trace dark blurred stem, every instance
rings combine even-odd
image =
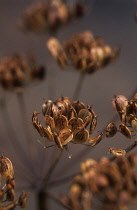
[[[85,77],[86,74],[83,72],[81,72],[79,76],[77,84],[73,95],[72,101],[78,100],[79,99],[80,93],[81,92]]]
[[[1,110],[3,121],[4,124],[6,129],[6,133],[8,137],[10,145],[9,144],[9,148],[11,146],[15,153],[18,158],[18,160],[20,164],[20,170],[23,176],[31,182],[30,173],[30,171],[26,171],[26,168],[22,167],[25,165],[23,163],[29,162],[29,158],[26,155],[26,153],[21,144],[21,140],[17,137],[16,129],[15,129],[11,120],[11,119],[8,108],[7,107],[6,99],[7,98],[3,97],[0,102]]]
[[[29,153],[30,166],[35,174],[36,176],[37,174],[35,169],[37,168],[33,165],[35,164],[33,159],[35,159],[34,151],[32,141],[32,137],[30,133],[28,124],[27,115],[26,102],[25,104],[24,96],[23,92],[17,92],[16,95],[17,93],[17,97],[20,111],[22,123],[22,127],[24,128],[24,132],[27,143],[28,150],[27,148],[27,150]]]
[[[61,148],[60,150],[54,161],[50,167],[48,171],[44,180],[46,185],[47,185],[47,183],[49,180],[51,176],[54,171],[54,170],[57,165],[57,164],[59,161],[62,155],[63,150]]]
[[[44,180],[43,181],[42,187],[37,196],[39,197],[37,197],[38,201],[38,210],[48,210],[48,205],[46,192],[48,187],[48,184],[47,184],[51,176],[54,171],[55,168],[61,157],[62,153],[63,150],[61,149],[56,157],[54,161],[50,167],[46,175]]]

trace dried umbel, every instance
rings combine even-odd
[[[70,23],[76,19],[85,15],[86,11],[86,5],[83,3],[78,1],[72,4],[67,3],[67,1],[61,0],[46,0],[42,2],[34,3],[27,8],[24,13],[23,20],[23,24],[25,29],[36,33],[43,31],[49,32],[53,32],[60,28],[60,27]]]
[[[78,175],[73,178],[71,185],[69,189],[69,196],[64,199],[61,200],[71,208],[75,210],[82,209],[80,210],[95,209],[123,209],[128,208],[128,204],[137,196],[137,174],[134,170],[137,158],[135,154],[131,153],[126,157],[117,157],[113,163],[106,157],[102,158],[97,162],[92,159],[88,159],[81,163],[81,175]],[[88,209],[85,205],[85,196],[89,197],[88,202]],[[99,205],[95,200],[98,201],[99,199]]]
[[[46,44],[53,57],[57,60],[63,70],[70,62],[74,69],[75,69],[81,72],[89,73],[90,74],[101,68],[105,67],[106,66],[110,63],[114,61],[117,57],[121,48],[117,47],[113,49],[111,47],[104,43],[104,42],[101,38],[95,37],[94,36],[91,31],[84,31],[84,32],[77,34],[73,35],[68,41],[65,41],[62,45],[57,39],[53,37],[48,40]]]
[[[26,59],[26,57],[20,54],[1,58],[0,63],[0,85],[6,90],[21,90],[25,84],[26,84],[32,80],[40,79],[38,80],[40,80],[44,78],[45,74],[45,69],[43,66],[39,66],[37,63],[34,55],[29,55]]]
[[[48,141],[55,142],[58,147],[62,149],[65,146],[70,142],[77,144],[83,144],[83,143],[88,141],[89,145],[93,146],[97,144],[101,141],[103,133],[100,134],[95,137],[90,138],[89,136],[92,134],[96,127],[97,123],[97,116],[94,111],[92,107],[93,106],[88,105],[86,109],[85,104],[79,101],[74,101],[71,103],[68,97],[62,97],[60,98],[54,102],[50,100],[46,101],[45,102],[42,106],[42,112],[44,116],[44,120],[46,125],[45,127],[42,125],[38,119],[38,115],[37,111],[33,112],[32,121],[34,127],[39,133],[41,137],[45,137]],[[89,129],[87,129],[88,127],[89,125]]]
[[[0,174],[1,178],[5,178],[3,179],[2,180],[2,184],[4,179],[5,184],[1,187],[0,192],[0,209],[4,209],[6,210],[11,209],[15,209],[16,206],[20,206],[21,208],[25,208],[26,206],[27,198],[27,194],[24,192],[22,192],[19,198],[20,199],[16,199],[15,190],[15,181],[13,176],[14,174],[13,166],[11,161],[7,157],[1,156],[0,159]]]

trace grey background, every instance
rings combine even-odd
[[[20,143],[24,153],[18,152],[18,146],[15,138],[14,147],[9,136],[14,139],[14,134],[10,133],[10,129],[7,129],[6,121],[8,120],[3,109],[0,110],[0,152],[11,159],[13,163],[15,171],[15,179],[17,183],[18,194],[22,190],[26,190],[29,198],[26,210],[32,208],[36,210],[36,195],[42,179],[57,154],[60,151],[54,147],[46,150],[35,140],[39,139],[46,143],[40,137],[32,126],[31,121],[32,112],[36,110],[41,113],[41,107],[43,102],[43,98],[46,100],[50,99],[55,100],[62,96],[68,96],[71,100],[79,77],[79,73],[69,67],[64,71],[61,70],[46,48],[45,43],[49,36],[48,34],[36,35],[29,33],[23,33],[19,27],[23,11],[26,7],[35,1],[29,0],[20,1],[16,0],[0,0],[0,57],[18,52],[26,53],[32,51],[37,55],[38,62],[47,66],[47,76],[44,81],[30,84],[24,88],[24,98],[26,106],[25,110],[20,111],[18,100],[15,92],[7,92],[0,89],[1,97],[6,96],[7,109],[13,126],[16,131],[17,138]],[[132,94],[137,87],[137,24],[134,19],[134,14],[137,10],[137,5],[135,0],[97,0],[91,1],[89,0],[90,10],[85,17],[58,31],[57,37],[62,41],[68,38],[74,33],[82,32],[84,30],[90,30],[96,35],[103,37],[106,43],[113,47],[120,43],[122,49],[119,57],[117,61],[106,68],[98,71],[92,75],[87,75],[84,81],[81,93],[78,99],[86,104],[92,104],[95,111],[98,116],[98,124],[93,136],[103,129],[106,124],[111,121],[115,113],[111,106],[111,100],[114,94],[123,94],[129,99]],[[79,166],[81,161],[87,158],[93,158],[98,159],[106,154],[109,147],[125,148],[132,143],[135,137],[131,140],[125,139],[121,134],[117,134],[116,136],[110,139],[105,139],[93,149],[80,145],[70,145],[69,148],[72,155],[72,159],[68,159],[66,150],[63,155],[52,177],[53,180],[79,171]],[[61,193],[67,193],[68,184],[63,184],[49,189],[57,196]],[[32,138],[27,140],[24,133],[24,121],[22,124],[22,117],[21,112],[26,118],[26,125],[29,129]],[[26,157],[30,155],[30,145],[34,153],[33,156],[33,165],[37,175],[34,174],[30,164]],[[48,209],[63,209],[52,201],[50,201]],[[33,185],[37,185],[36,189],[32,190]],[[42,122],[42,114],[39,115]],[[119,119],[116,123],[119,124]]]

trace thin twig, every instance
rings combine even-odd
[[[81,72],[78,79],[78,82],[75,89],[73,96],[72,101],[77,100],[79,99],[80,93],[81,92],[84,81],[86,74],[83,72]]]

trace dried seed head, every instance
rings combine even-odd
[[[125,136],[130,139],[131,139],[132,135],[130,130],[126,125],[122,124],[120,124],[119,127],[119,131]]]
[[[78,128],[75,132],[74,130],[74,137],[73,138],[75,143],[81,144],[85,142],[88,138],[89,137],[89,133],[86,129],[82,128]]]
[[[126,155],[126,151],[118,148],[108,148],[109,152],[113,154],[113,155],[118,157],[119,156],[125,156]]]
[[[7,157],[1,156],[0,159],[0,173],[4,178],[11,177],[12,178],[14,174],[14,171],[12,163]]]
[[[117,133],[117,129],[116,125],[112,122],[110,123],[109,123],[106,129],[106,137],[112,137]]]
[[[26,208],[27,198],[27,194],[24,192],[22,192],[18,200],[19,206],[22,208]]]

